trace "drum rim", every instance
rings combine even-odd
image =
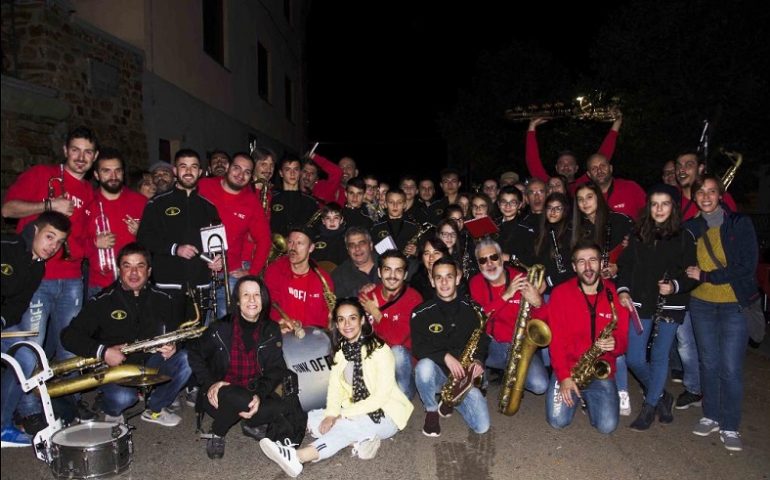
[[[132,431],[124,424],[118,424],[110,422],[99,422],[91,421],[69,426],[54,433],[50,440],[52,448],[56,447],[59,448],[76,449],[82,451],[93,451],[102,446],[120,440],[125,437],[132,438]],[[96,424],[105,425],[110,425],[110,430],[116,426],[121,429],[121,434],[115,438],[112,437],[94,445],[87,446],[83,445],[70,445],[57,442],[57,437],[62,434],[66,434],[68,430],[73,430],[72,431],[85,429],[94,430],[93,428]],[[104,428],[100,428],[102,431]]]

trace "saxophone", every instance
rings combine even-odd
[[[546,323],[538,319],[529,320],[531,305],[522,295],[514,334],[508,355],[508,362],[505,370],[498,401],[498,410],[508,416],[512,416],[519,410],[528,368],[532,357],[538,348],[547,346],[551,340],[551,331]],[[542,284],[545,272],[544,265],[536,264],[528,267],[515,258],[513,264],[527,271],[527,281],[537,288]]]
[[[427,222],[423,222],[418,229],[417,233],[410,238],[406,244],[406,245],[413,244],[417,244],[422,236],[430,230],[434,228],[433,225]],[[403,252],[405,255],[407,253]]]
[[[743,157],[740,152],[726,151],[723,149],[720,151],[731,160],[732,164],[720,179],[726,192],[734,179],[737,172],[743,161]]]
[[[479,327],[473,331],[465,347],[459,360],[465,372],[465,376],[461,379],[457,379],[451,374],[441,390],[440,395],[443,404],[453,407],[461,403],[466,393],[473,385],[472,371],[474,358],[477,351],[481,335],[485,334],[485,329],[488,317],[477,303],[470,301],[470,304],[479,321]]]
[[[588,350],[583,354],[575,365],[571,368],[571,376],[580,390],[584,389],[589,383],[595,379],[604,379],[608,378],[611,372],[611,368],[608,362],[598,358],[605,352],[600,348],[594,342]],[[613,300],[613,295],[609,288],[606,288],[607,296],[612,313],[612,319],[602,330],[597,339],[609,339],[617,326],[618,318],[617,312]]]
[[[319,269],[315,264],[311,264],[311,267],[316,275],[318,276],[322,284],[323,294],[328,310],[328,327],[329,331],[332,331],[334,326],[332,321],[332,317],[333,313],[336,303],[337,299],[335,294],[331,289],[322,273]]]
[[[260,198],[261,206],[266,215],[269,213],[268,204],[269,182],[265,179],[261,177],[256,177],[252,182],[256,189],[257,184],[261,185],[260,189]]]

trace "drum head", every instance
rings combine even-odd
[[[68,427],[57,432],[51,439],[52,443],[65,447],[75,447],[79,448],[88,447],[92,447],[104,443],[113,441],[116,438],[122,437],[128,433],[128,426],[105,422],[89,422]],[[119,433],[118,437],[113,437],[113,427],[118,429]]]

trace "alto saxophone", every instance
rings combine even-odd
[[[463,378],[457,379],[451,374],[441,390],[440,394],[442,403],[448,406],[453,407],[461,403],[465,395],[473,385],[472,373],[474,357],[477,351],[481,335],[485,334],[485,329],[488,317],[477,303],[470,301],[470,304],[479,321],[479,326],[472,333],[465,347],[459,360],[465,373]]]
[[[611,368],[608,362],[598,358],[605,352],[594,342],[588,350],[583,354],[575,365],[571,368],[571,376],[580,390],[584,389],[589,383],[595,379],[604,379],[608,378],[611,372]],[[597,340],[610,338],[617,326],[618,320],[618,315],[613,300],[613,295],[609,288],[606,288],[608,302],[609,302],[612,314],[612,320],[602,329]]]
[[[546,323],[538,319],[529,319],[531,306],[529,302],[522,296],[516,323],[516,327],[508,355],[508,362],[505,370],[498,401],[498,410],[508,416],[512,416],[519,410],[527,373],[532,357],[538,348],[547,346],[551,340],[551,331]],[[512,263],[518,267],[527,270],[527,281],[537,288],[542,284],[545,272],[544,265],[536,264],[528,267],[515,258]]]
[[[336,303],[337,299],[335,294],[331,289],[322,273],[319,269],[315,264],[310,264],[314,272],[319,278],[321,282],[322,286],[324,299],[328,309],[328,326],[330,332],[333,328],[332,317],[333,313]]]

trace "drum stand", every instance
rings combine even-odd
[[[55,418],[51,401],[46,385],[46,381],[54,376],[42,347],[31,341],[21,341],[11,346],[7,353],[2,353],[2,359],[12,367],[20,383],[22,390],[26,393],[36,388],[38,389],[48,427],[39,431],[34,437],[33,444],[37,458],[50,465],[51,461],[50,448],[50,438],[58,431],[62,429],[61,420]],[[34,374],[30,378],[26,378],[17,360],[11,355],[21,347],[31,348],[39,358],[40,371]]]

